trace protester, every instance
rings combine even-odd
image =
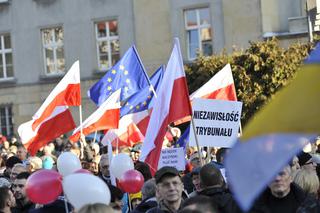
[[[27,172],[28,171],[25,165],[21,163],[17,163],[19,164],[15,164],[11,171],[10,178],[11,182],[14,182],[15,178],[16,180],[17,175],[18,175],[23,172]]]
[[[84,206],[80,209],[75,213],[114,213],[119,212],[121,211],[117,211],[111,208],[111,207],[104,204],[98,203],[94,203],[96,204],[89,204]]]
[[[200,173],[199,175],[201,167],[197,167],[199,168],[194,168],[190,174],[192,179],[192,183],[194,186],[194,191],[188,195],[190,196],[188,197],[193,197],[197,195],[201,192],[202,189],[200,185]]]
[[[42,161],[39,157],[33,156],[35,157],[29,157],[27,160],[27,170],[31,173],[41,169],[42,167]]]
[[[299,186],[292,182],[291,172],[291,168],[288,164],[275,178],[270,184],[269,186],[256,202],[253,207],[251,212],[270,212],[274,213],[293,212],[319,212],[320,210],[316,200],[308,196],[303,191]]]
[[[146,212],[148,213],[172,213],[177,212],[180,208],[182,204],[183,200],[182,201],[183,184],[179,175],[179,174],[178,170],[173,167],[165,166],[158,170],[155,174],[155,179],[157,187],[157,192],[159,196],[161,199],[159,202],[158,206],[151,209]]]
[[[16,206],[16,212],[20,212],[23,213],[35,208],[35,205],[31,202],[27,196],[26,191],[26,183],[28,178],[30,174],[27,172],[23,172],[19,174],[18,174],[12,185],[12,188],[14,196],[16,200],[17,205]]]
[[[179,213],[183,212],[187,212],[189,210],[190,212],[195,211],[197,211],[203,213],[221,213],[216,210],[216,207],[210,198],[206,196],[200,195],[199,196],[191,197],[184,201],[181,211],[179,211]]]
[[[317,175],[315,171],[311,170],[302,169],[297,172],[294,178],[294,183],[301,187],[302,190],[309,195],[313,196],[316,198],[318,198],[319,185],[319,180]]]
[[[300,164],[301,169],[314,170],[315,172],[316,168],[316,164],[317,163],[313,162],[312,157],[309,153],[306,153],[302,151],[298,156],[299,162],[299,166]]]
[[[184,188],[187,192],[189,195],[192,191],[193,193],[194,186],[192,182],[191,173],[188,173],[182,177],[183,185],[184,183]],[[201,163],[198,152],[194,152],[190,157],[189,161],[193,169],[201,167]]]
[[[26,165],[28,154],[26,148],[22,145],[18,145],[17,148],[17,153],[16,153],[18,158],[22,161],[22,163]]]
[[[203,195],[210,197],[214,205],[216,206],[219,213],[232,213],[240,211],[234,200],[231,194],[226,188],[224,179],[219,169],[214,166],[215,165],[209,164],[205,164],[200,170],[200,185],[202,189],[202,191],[198,194]]]
[[[141,190],[142,194],[142,200],[140,204],[134,209],[129,213],[143,213],[152,208],[157,206],[156,193],[156,186],[155,179],[152,178],[145,182]]]
[[[109,161],[108,154],[103,154],[100,159],[99,166],[99,175],[98,175],[107,185],[111,185],[110,171],[109,168]]]
[[[11,191],[8,187],[0,187],[0,212],[5,213],[11,213],[11,208],[15,207],[16,203],[15,199],[12,192]]]

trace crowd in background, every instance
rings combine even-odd
[[[107,148],[102,146],[97,140],[89,141],[83,139],[76,143],[71,143],[63,135],[40,149],[36,156],[29,156],[24,146],[14,137],[8,138],[0,134],[1,155],[0,160],[0,212],[64,212],[68,211],[87,212],[131,212],[135,213],[146,212],[203,212],[217,212],[221,213],[242,212],[238,206],[231,192],[223,164],[229,148],[205,149],[199,152],[191,147],[186,148],[186,167],[184,171],[179,171],[172,167],[163,167],[152,177],[148,164],[138,161],[141,144],[137,144],[133,147],[119,148],[118,152],[127,153],[134,161],[135,167],[144,177],[144,185],[139,193],[131,194],[126,193],[119,187],[112,185],[109,168],[110,164]],[[104,204],[92,204],[76,210],[69,203],[66,207],[63,194],[53,203],[42,205],[31,202],[26,193],[25,188],[28,177],[36,171],[41,169],[56,170],[57,159],[61,153],[66,151],[74,153],[81,161],[82,167],[103,180],[109,187],[111,194],[111,202],[108,206]],[[318,146],[318,141],[309,146],[309,150],[300,153],[280,172],[256,201],[250,212],[320,212],[319,193],[319,166],[320,160]],[[176,142],[176,136],[166,140],[165,146],[170,146]]]

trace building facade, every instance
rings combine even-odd
[[[184,61],[189,62],[195,59],[198,53],[210,55],[220,52],[224,49],[231,52],[234,47],[241,48],[248,46],[248,41],[260,40],[273,36],[278,36],[284,43],[299,39],[304,40],[308,39],[306,16],[303,7],[306,1],[296,0],[162,0],[28,0],[0,0],[0,133],[7,135],[13,135],[20,124],[29,120],[62,77],[76,60],[80,60],[80,65],[83,113],[84,119],[94,111],[96,107],[86,96],[87,91],[125,52],[131,45],[135,44],[149,75],[161,65],[166,63],[169,57],[174,37],[179,37]],[[78,124],[78,109],[74,107],[73,112],[75,120]],[[315,24],[317,11],[313,18]],[[315,8],[318,2],[314,1]]]

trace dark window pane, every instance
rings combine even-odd
[[[57,53],[56,51],[57,57],[56,55],[57,59],[57,69],[60,71],[64,71],[65,69],[65,64],[64,51],[63,47],[59,47],[58,49],[57,47]]]
[[[61,42],[62,44],[63,40],[63,32],[62,28],[56,28],[54,29],[56,42]]]
[[[6,49],[10,49],[11,47],[11,40],[10,35],[5,35],[4,38],[4,45]]]
[[[99,38],[104,37],[106,37],[106,27],[105,22],[99,22],[101,23],[97,23],[97,27],[98,35]]]

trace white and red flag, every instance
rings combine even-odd
[[[99,108],[86,119],[80,126],[75,129],[69,139],[74,142],[78,141],[81,135],[81,128],[82,130],[84,135],[87,135],[95,131],[111,129],[115,129],[118,128],[118,125],[120,117],[120,95],[121,91],[120,89],[116,91],[106,100],[106,101],[101,104]]]
[[[23,144],[31,155],[35,155],[39,149],[45,145],[50,141],[75,128],[76,126],[73,120],[70,110],[65,106],[58,106],[54,110],[49,117],[47,117],[34,131],[32,128],[33,120],[27,122],[22,124],[18,128],[18,133],[20,137]]]
[[[45,101],[34,115],[32,119],[33,119],[32,129],[34,130],[46,119],[50,116],[57,106],[80,106],[81,102],[80,81],[80,76],[79,61],[76,61],[62,79],[48,96]]]
[[[32,155],[36,154],[39,148],[40,148],[53,139],[75,128],[75,125],[71,114],[67,106],[77,106],[81,104],[80,85],[80,74],[79,63],[77,60],[63,78],[49,95],[30,121],[22,124],[18,127],[18,133],[23,144]]]
[[[233,101],[237,101],[235,86],[233,78],[230,64],[226,64],[224,68],[214,75],[210,80],[197,90],[189,96],[191,101],[195,98],[213,99],[226,100]]]
[[[154,105],[153,111],[151,115],[147,131],[144,142],[142,146],[142,151],[140,156],[140,160],[146,162],[150,167],[153,174],[154,174],[158,167],[158,163],[165,134],[166,134],[168,125],[173,122],[186,116],[191,115],[191,108],[189,98],[189,94],[186,81],[182,58],[180,50],[179,40],[175,38],[175,43],[162,80]]]

